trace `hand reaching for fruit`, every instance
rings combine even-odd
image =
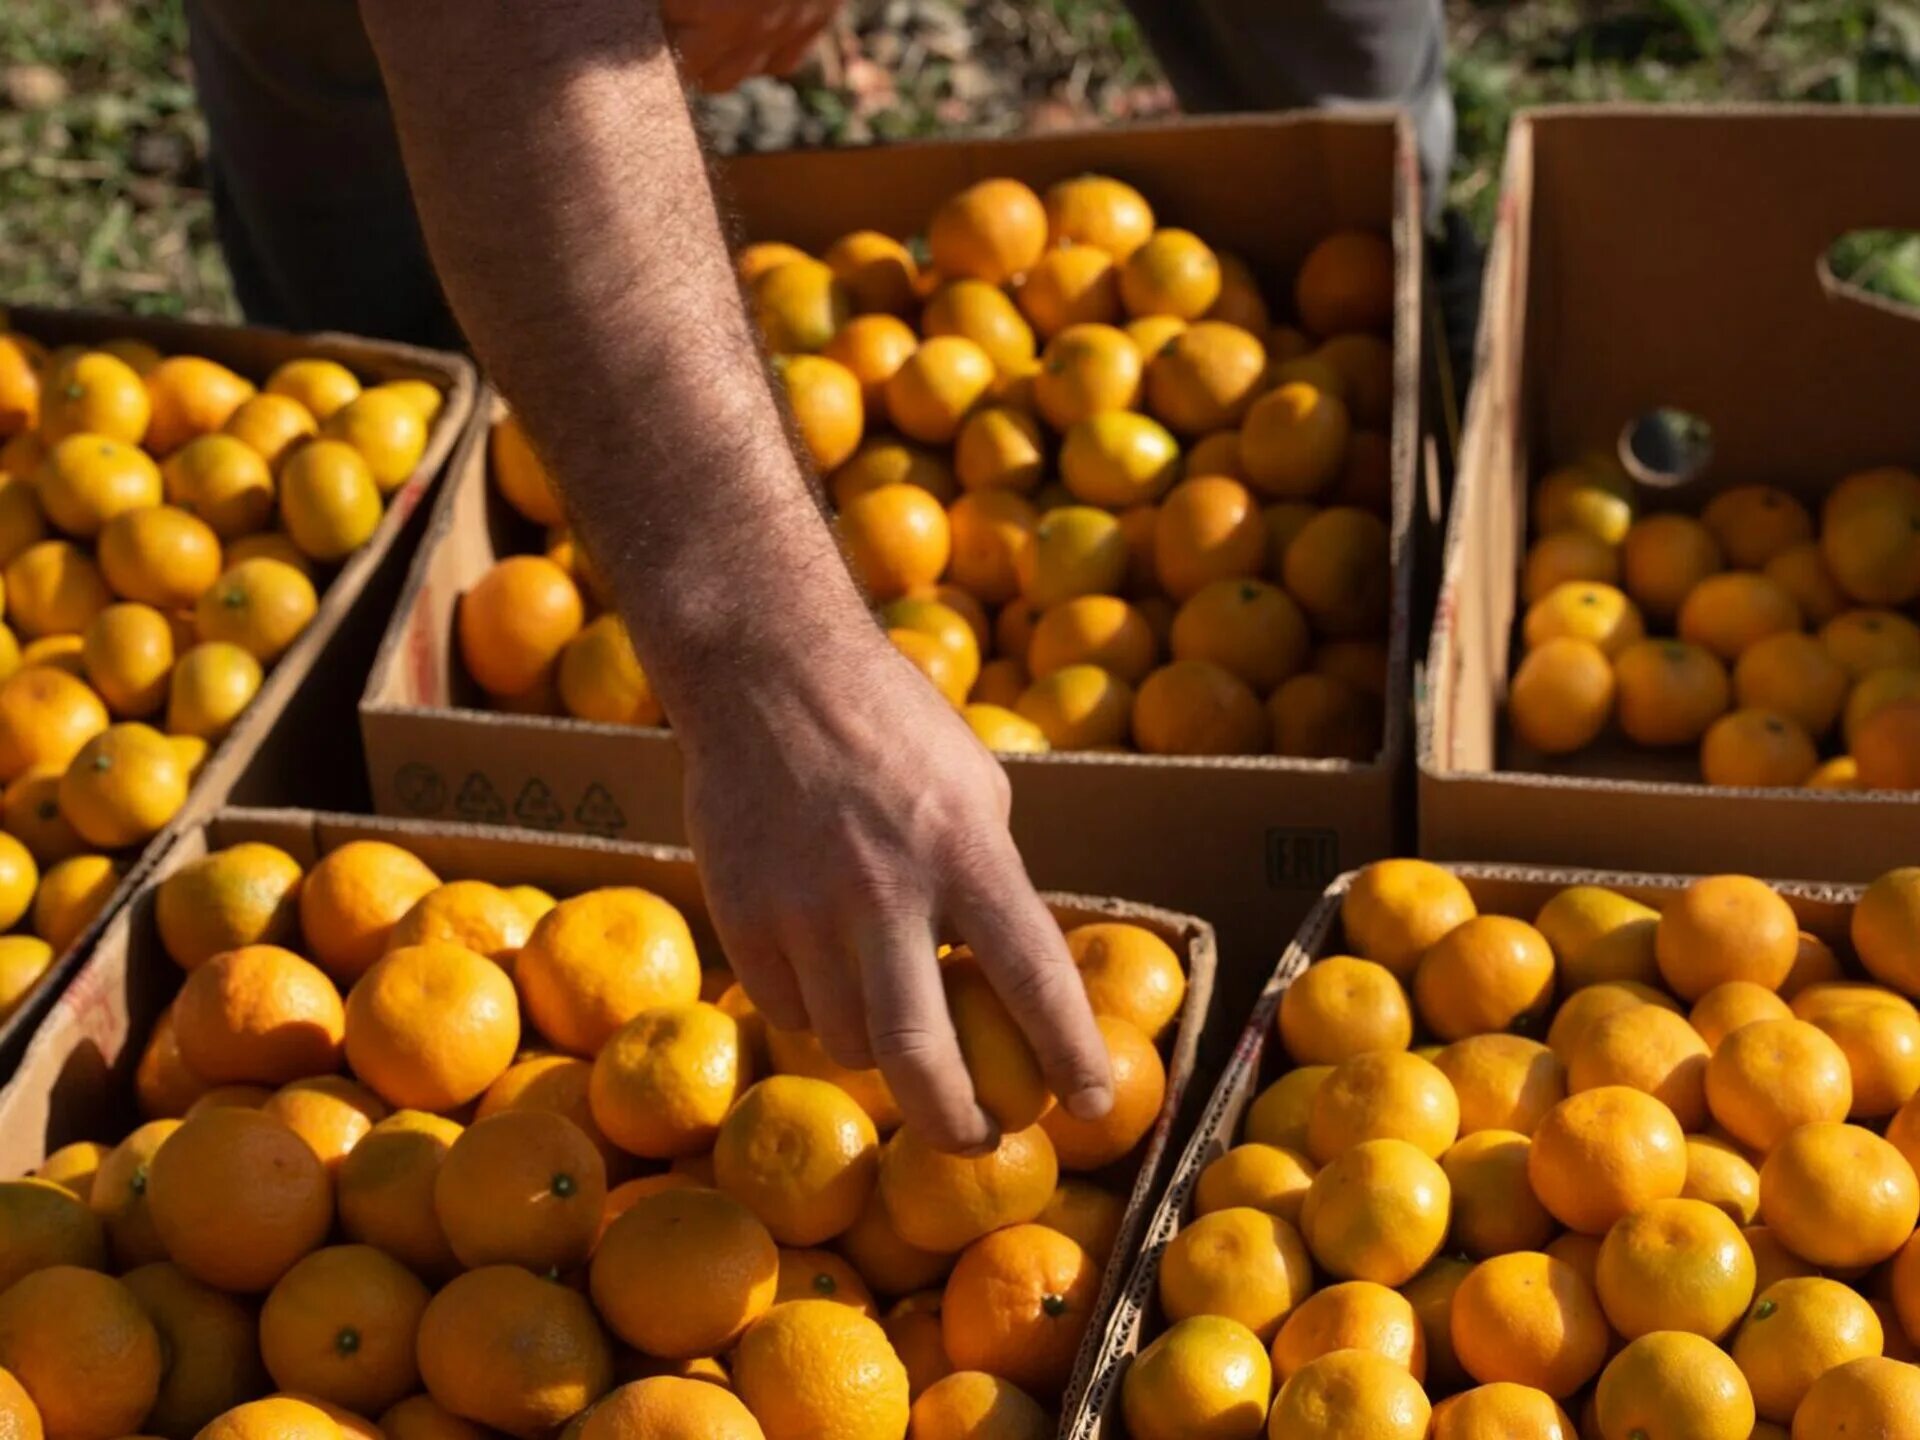
[[[664,0],[661,11],[686,76],[708,93],[727,92],[752,75],[785,74],[797,67],[817,35],[839,8],[839,0]]]

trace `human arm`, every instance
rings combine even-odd
[[[943,929],[967,942],[1027,1032],[1055,1091],[1075,1114],[1101,1114],[1111,1101],[1105,1054],[1059,930],[1032,889],[1008,833],[1006,777],[956,715],[881,635],[837,552],[817,493],[796,459],[741,300],[658,4],[631,0],[362,0],[362,11],[388,83],[416,204],[447,295],[475,349],[551,464],[576,531],[603,575],[683,745],[689,825],[719,938],[756,1004],[781,1028],[812,1026],[842,1065],[880,1064],[907,1114],[938,1142],[962,1149],[990,1142],[992,1125],[973,1100],[943,998],[933,947]]]

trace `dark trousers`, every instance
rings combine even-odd
[[[251,322],[300,330],[328,328],[451,348],[460,342],[423,245],[377,64],[351,0],[187,0],[194,67],[211,137],[210,167],[218,230],[241,306]],[[1418,132],[1430,198],[1437,206],[1452,156],[1454,117],[1446,82],[1441,0],[1129,0],[1185,109],[1200,113],[1393,102],[1409,109]]]

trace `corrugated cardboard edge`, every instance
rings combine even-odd
[[[1395,254],[1394,380],[1391,519],[1392,593],[1388,642],[1392,693],[1404,699],[1411,695],[1413,544],[1424,438],[1421,389],[1425,269],[1417,147],[1410,123],[1400,112],[1374,107],[1350,107],[1333,116],[1323,112],[1224,118],[1199,117],[1116,128],[1119,135],[1172,131],[1204,131],[1225,125],[1254,123],[1275,127],[1392,122],[1396,133],[1392,236]],[[437,678],[431,700],[397,702],[391,697],[412,688],[399,668],[407,661],[412,618],[424,593],[435,583],[436,557],[455,523],[463,487],[486,485],[486,448],[480,445],[453,476],[439,500],[360,703],[371,753],[383,717],[404,715],[525,733],[538,744],[584,736],[621,739],[670,737],[671,731],[599,724],[562,717],[520,716],[461,708],[448,703],[450,688],[444,675]],[[1381,754],[1370,762],[1254,757],[1169,758],[1135,754],[1060,753],[1001,757],[1012,773],[1028,766],[1189,767],[1306,773],[1396,773],[1412,748],[1411,708],[1389,703]],[[1016,152],[1025,141],[1015,138],[909,141],[918,150],[977,150],[984,156],[982,173],[992,173],[994,156]],[[735,163],[752,168],[778,168],[787,156],[748,156]],[[483,420],[496,412],[497,398],[487,391],[475,411]]]
[[[1278,1056],[1276,1017],[1285,992],[1310,965],[1327,957],[1339,929],[1341,904],[1359,872],[1342,875],[1323,895],[1282,957],[1248,1019],[1225,1070],[1167,1182],[1108,1323],[1078,1406],[1063,1418],[1062,1440],[1127,1440],[1121,1417],[1121,1385],[1127,1368],[1149,1336],[1145,1332],[1157,1318],[1156,1301],[1160,1261],[1166,1247],[1190,1217],[1193,1189],[1204,1167],[1234,1144],[1242,1117],[1263,1084],[1276,1077],[1262,1072],[1268,1053]],[[1524,893],[1531,913],[1553,893],[1572,885],[1600,885],[1652,904],[1675,894],[1695,877],[1601,870],[1462,863],[1442,864],[1492,904],[1509,908]],[[1792,903],[1803,927],[1839,945],[1845,942],[1847,914],[1864,887],[1814,882],[1776,882],[1775,889]]]
[[[452,456],[469,437],[478,385],[477,373],[465,356],[334,332],[303,334],[261,327],[216,325],[125,315],[14,306],[8,313],[13,327],[54,344],[93,343],[124,336],[145,340],[166,354],[205,354],[261,383],[275,363],[302,355],[335,359],[360,376],[427,379],[443,391],[443,404],[429,431],[426,449],[411,475],[385,502],[382,518],[372,537],[340,567],[324,590],[312,621],[270,670],[248,708],[207,759],[179,815],[135,856],[108,904],[0,1028],[0,1074],[9,1069],[110,920],[175,840],[223,804],[248,762],[322,658],[343,621]]]
[[[180,973],[159,948],[151,914],[158,883],[211,849],[249,839],[278,844],[308,868],[319,856],[353,839],[380,839],[409,847],[445,876],[536,883],[567,893],[600,884],[645,883],[682,907],[699,931],[705,929],[704,909],[690,852],[681,849],[528,831],[288,810],[226,809],[181,836],[141,877],[132,901],[111,916],[99,940],[44,1021],[0,1095],[0,1177],[23,1173],[43,1159],[57,1110],[82,1104],[74,1088],[124,1086],[145,1035],[140,1008],[156,1009],[179,983]],[[1105,897],[1049,893],[1042,897],[1060,922],[1071,925],[1107,920],[1141,925],[1171,944],[1184,960],[1189,988],[1165,1059],[1169,1081],[1161,1112],[1139,1152],[1115,1249],[1102,1277],[1095,1321],[1082,1347],[1066,1394],[1078,1396],[1100,1349],[1104,1317],[1120,1293],[1135,1249],[1156,1203],[1169,1156],[1185,1137],[1176,1129],[1195,1069],[1218,964],[1212,927],[1198,917]]]
[[[1510,626],[1489,615],[1487,634],[1466,634],[1466,588],[1496,583],[1467,561],[1478,544],[1503,567],[1500,585],[1513,587],[1526,541],[1524,495],[1515,499],[1519,533],[1511,537],[1490,535],[1492,491],[1511,471],[1523,480],[1537,468],[1527,454],[1524,371],[1528,353],[1529,293],[1536,125],[1563,120],[1785,119],[1831,129],[1840,144],[1848,122],[1888,123],[1891,113],[1883,107],[1803,105],[1536,106],[1519,111],[1509,133],[1475,349],[1475,367],[1450,514],[1444,534],[1439,595],[1424,665],[1417,681],[1415,753],[1420,853],[1438,857],[1486,851],[1456,834],[1456,818],[1505,797],[1569,794],[1628,807],[1645,800],[1687,806],[1762,804],[1769,809],[1751,823],[1792,823],[1785,812],[1818,817],[1830,806],[1877,819],[1917,801],[1905,792],[1794,791],[1709,786],[1699,783],[1566,776],[1486,767],[1461,755],[1458,710],[1469,685],[1486,685],[1496,704],[1504,702]],[[1510,603],[1490,606],[1497,616],[1516,608]],[[1740,823],[1722,811],[1720,824]]]

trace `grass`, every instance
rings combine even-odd
[[[202,165],[206,136],[193,102],[180,0],[11,0],[0,8],[0,67],[48,66],[64,78],[66,93],[45,109],[0,108],[0,298],[209,317],[231,316],[235,309],[216,243]],[[1492,211],[1504,134],[1516,107],[1557,101],[1770,100],[1881,103],[1920,103],[1920,0],[1448,0],[1461,138],[1452,198],[1483,224]],[[1155,82],[1153,61],[1117,0],[964,0],[977,31],[1029,65],[1026,89],[1101,114],[1111,97]],[[1920,305],[1920,235],[1884,233],[1851,237],[1834,253],[1836,271],[1886,297]],[[929,132],[952,109],[941,105],[948,73],[934,66],[868,127],[878,137]],[[807,109],[826,118],[846,113],[849,98],[817,84],[801,91]]]

